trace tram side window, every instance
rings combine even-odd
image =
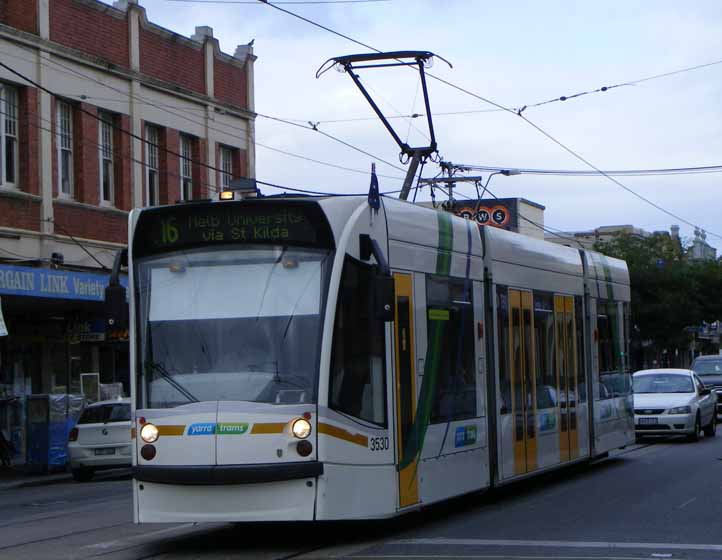
[[[586,402],[587,398],[587,370],[585,358],[584,329],[584,309],[581,297],[575,296],[574,300],[575,308],[576,332],[577,365],[578,385],[578,396],[580,404]]]
[[[600,300],[597,305],[597,320],[598,340],[600,395],[601,400],[613,398],[628,394],[630,390],[629,376],[624,372],[624,368],[622,363],[623,353],[620,345],[619,316],[616,302]]]
[[[344,265],[338,299],[334,328],[331,366],[329,403],[331,408],[354,417],[385,427],[387,423],[386,403],[384,323],[374,317],[371,303],[373,268],[347,256]]]
[[[471,283],[464,280],[437,276],[427,276],[427,322],[428,346],[430,353],[427,357],[427,368],[436,366],[436,372],[425,372],[436,376],[436,391],[431,413],[431,423],[437,423],[476,417],[476,385],[473,308],[471,289]]]
[[[556,356],[554,342],[554,300],[552,294],[536,292],[534,296],[534,322],[536,365],[536,405],[538,409],[556,407],[557,402],[556,391]]]
[[[629,302],[623,303],[624,331],[624,351],[623,368],[625,372],[631,372],[631,358],[630,354],[631,332],[631,307]]]
[[[497,312],[498,340],[499,380],[500,408],[500,414],[509,414],[511,411],[511,382],[508,351],[509,347],[509,311],[508,288],[504,286],[497,286]]]

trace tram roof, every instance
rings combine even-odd
[[[485,250],[491,258],[492,263],[511,264],[541,270],[555,272],[571,276],[583,277],[583,267],[580,252],[575,249],[490,226],[481,227]]]

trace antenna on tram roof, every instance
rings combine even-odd
[[[335,66],[349,74],[354,82],[400,148],[402,157],[406,156],[409,166],[399,197],[402,201],[407,199],[419,164],[438,153],[431,112],[425,72],[425,67],[431,63],[432,58],[436,56],[452,67],[450,63],[441,57],[429,51],[396,51],[388,52],[349,55],[332,58],[326,61],[319,69],[316,74],[317,79],[331,68]],[[360,80],[357,70],[395,67],[399,66],[414,67],[418,69],[425,107],[425,111],[429,134],[429,144],[422,146],[412,146],[403,141]]]

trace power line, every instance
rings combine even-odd
[[[107,266],[104,264],[94,255],[81,243],[65,228],[61,226],[52,218],[48,218],[42,221],[51,223],[60,230],[62,234],[66,235],[87,254],[104,270],[109,270]]]
[[[635,191],[601,170],[579,154],[567,146],[523,115],[523,109],[516,111],[512,108],[506,107],[490,99],[480,95],[437,76],[427,72],[428,76],[457,90],[506,112],[516,115],[551,141],[598,173],[634,196],[664,213],[692,227],[699,228],[699,226],[666,209]],[[258,0],[278,10],[316,26],[354,43],[379,53],[383,52],[364,43],[283,8],[276,6],[267,0]],[[655,79],[664,75],[656,75],[637,81],[637,83],[646,80]],[[722,239],[722,235],[708,231],[709,234]]]
[[[664,78],[705,68],[717,65],[722,64],[722,60],[718,60],[707,63],[700,64],[646,77],[628,81],[608,86],[602,86],[595,89],[588,90],[527,104],[523,104],[518,107],[509,108],[517,114],[531,108],[536,108],[558,102],[562,102],[592,94],[606,92],[610,90],[622,87],[632,86],[649,81]],[[507,108],[494,108],[496,109],[475,110],[442,112],[435,112],[433,116],[440,116],[497,112],[507,110]],[[319,121],[322,123],[336,123],[369,120],[373,118],[351,118],[349,119],[340,119]],[[401,115],[392,118],[417,118],[426,115],[415,113],[408,115]]]
[[[319,191],[306,188],[291,187],[256,179],[256,183],[281,190],[305,194],[320,196],[366,196],[367,193],[340,193]],[[116,148],[114,151],[114,157],[139,164],[144,167],[149,167],[150,164],[141,160],[125,155]],[[182,179],[184,177],[179,173],[175,173],[166,169],[157,171],[168,178]],[[89,138],[80,138],[81,142],[97,148],[101,147],[100,143]],[[202,181],[198,185],[210,191],[216,192],[220,189]],[[29,123],[32,127],[52,133],[55,133],[52,129],[36,123]],[[397,194],[401,189],[384,191],[380,194],[384,195]],[[50,120],[33,113],[38,119],[47,123],[51,122]],[[6,115],[6,112],[0,110],[0,115]],[[20,115],[25,115],[30,114],[27,112]],[[39,220],[42,221],[51,221],[49,220]]]
[[[517,217],[537,227],[545,232],[565,240],[575,241],[582,249],[584,249],[583,245],[577,240],[561,234],[557,233],[553,230],[558,228],[552,228],[549,226],[542,225],[531,219],[525,216],[521,212],[517,212]],[[502,200],[487,188],[486,187],[486,192],[492,196],[496,200]],[[474,201],[474,199],[462,193],[458,193],[466,200]],[[446,192],[448,197],[448,191],[444,191],[442,187],[438,187],[442,192]],[[486,226],[489,227],[496,227],[494,226]]]
[[[597,167],[588,160],[557,139],[540,127],[531,121],[522,114],[518,115],[531,126],[568,153],[581,161],[601,175],[605,177],[610,181],[637,198],[666,214],[692,227],[696,228],[705,229],[709,234],[722,239],[722,235],[710,231],[668,210],[635,191]]]
[[[100,122],[104,122],[116,130],[133,138],[140,141],[144,144],[150,145],[162,150],[170,154],[183,159],[187,159],[179,153],[173,151],[167,148],[163,148],[136,134],[123,128],[111,121],[103,121],[102,117],[81,107],[76,107],[77,110],[91,117]],[[9,66],[0,60],[0,67],[4,68],[21,79],[29,83],[38,89],[45,92],[53,97],[63,99],[61,96]],[[222,173],[222,170],[200,161],[195,161],[196,164],[211,170]]]
[[[604,86],[594,89],[573,94],[550,99],[522,106],[517,112],[522,112],[529,108],[534,108],[557,102],[563,102],[571,99],[593,94],[606,92],[612,89],[623,87],[636,85],[645,82],[668,77],[697,70],[700,69],[722,64],[722,60],[717,60],[711,62],[687,67],[659,74],[653,75],[608,86]]]
[[[58,71],[70,75],[79,76],[93,81],[134,101],[142,100],[147,104],[173,116],[183,119],[190,123],[206,128],[206,123],[193,119],[182,113],[177,113],[148,100],[142,96],[130,94],[120,89],[114,87],[90,75],[86,74],[53,59],[51,63],[68,71],[55,69],[41,62],[42,65],[54,71]],[[244,135],[247,141],[251,141],[256,146],[289,156],[336,168],[343,169],[357,173],[366,173],[366,172],[345,167],[315,159],[261,143],[255,139],[251,140],[249,131],[245,128],[226,123],[217,122],[215,127],[208,125],[208,129],[226,135],[228,130],[239,132]],[[330,139],[360,153],[364,154],[400,171],[405,173],[404,169],[328,133],[313,129],[313,127],[300,124],[290,119],[285,119],[259,113],[255,113],[258,116],[302,128],[306,130],[315,130]],[[25,58],[9,55],[27,62],[33,62]],[[387,178],[397,178],[391,176],[378,174]],[[216,127],[221,126],[226,130],[222,130]],[[83,99],[83,94],[80,94],[79,98]]]
[[[352,149],[358,152],[373,158],[393,168],[403,172],[405,171],[405,169],[389,162],[369,152],[351,144],[317,128],[317,124],[308,121],[309,126],[278,117],[275,117],[259,113],[255,113],[260,117],[283,123],[300,128],[317,132],[326,137],[334,141]]]
[[[55,60],[51,60],[53,64],[68,70],[67,74],[84,77],[133,100],[139,99],[145,100],[147,104],[159,109],[169,114],[183,119],[199,126],[206,127],[205,123],[191,118],[183,114],[170,111],[162,106],[146,100],[144,97],[127,93],[104,82],[92,76],[83,73],[71,67],[65,65]],[[368,174],[365,171],[346,167],[301,155],[267,145],[257,141],[254,137],[253,144],[268,150],[311,162],[355,173]],[[400,171],[404,172],[404,169],[338,138],[328,133],[316,130],[328,138],[354,150],[360,152]],[[256,113],[256,115],[265,118],[302,128],[306,130],[313,129],[290,120],[263,114]],[[224,123],[215,123],[225,128],[239,132],[245,135],[247,140],[251,140],[247,129]],[[217,128],[208,126],[209,130],[222,133],[227,133]],[[378,175],[387,178],[400,179],[402,178],[380,174]],[[80,93],[79,97],[83,100],[86,96]],[[56,69],[40,63],[52,70]],[[21,57],[14,57],[27,61]]]
[[[312,0],[284,1],[282,0],[277,2],[277,4],[296,5],[314,5],[337,4],[354,4],[371,3],[388,2],[392,0]],[[227,4],[250,5],[258,5],[258,0],[164,0],[168,2],[200,4]]]
[[[466,170],[494,172],[499,171],[512,171],[527,175],[565,176],[584,177],[598,177],[599,173],[595,171],[581,170],[545,169],[525,168],[513,166],[500,166],[472,165],[460,164],[459,166]],[[674,175],[695,174],[718,173],[722,172],[722,165],[714,165],[710,166],[695,166],[672,168],[644,169],[612,170],[605,170],[604,173],[611,176],[657,176]]]

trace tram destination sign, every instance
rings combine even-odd
[[[325,216],[317,204],[294,201],[260,201],[251,201],[199,203],[162,207],[143,211],[139,217],[133,240],[133,255],[139,256],[191,247],[226,244],[265,244],[313,246],[331,248],[333,243],[331,232]]]

